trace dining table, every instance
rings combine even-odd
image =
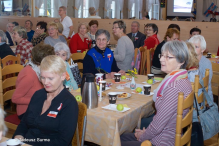
[[[3,137],[2,138],[0,141],[0,146],[7,146],[6,141],[11,138]],[[27,144],[23,143],[25,144],[22,144],[22,146],[32,146]]]
[[[115,83],[114,79],[106,79],[106,83],[112,83],[111,88],[102,92],[106,95],[102,100],[98,102],[98,107],[91,109],[87,109],[87,122],[85,136],[85,141],[92,142],[102,146],[121,146],[120,135],[124,133],[133,132],[134,128],[139,128],[141,123],[141,118],[149,116],[154,113],[153,102],[153,95],[147,95],[136,93],[135,90],[131,90],[129,86],[130,86],[130,76],[125,76],[128,78],[123,81],[120,81],[120,83]],[[130,108],[129,110],[124,112],[114,111],[107,109],[103,109],[102,107],[109,105],[109,100],[108,93],[111,92],[123,92],[132,94],[130,98],[126,98],[122,100],[116,100],[116,104],[122,104]],[[136,85],[142,88],[146,84],[148,79],[146,75],[137,75],[135,79]],[[152,84],[151,89],[152,93],[158,86],[160,82],[155,82],[157,83]],[[81,95],[80,90],[74,90],[70,92],[75,96]]]

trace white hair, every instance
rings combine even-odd
[[[195,44],[200,44],[201,49],[202,51],[206,50],[206,42],[203,36],[201,35],[196,35],[192,36],[189,40],[190,43]]]
[[[70,51],[69,47],[64,43],[63,42],[59,42],[54,45],[54,49],[55,53],[63,50],[67,53],[67,59],[66,57],[67,61],[69,59],[71,54]]]

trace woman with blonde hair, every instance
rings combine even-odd
[[[30,103],[26,112],[20,123],[17,128],[13,137],[23,140],[30,140],[24,142],[31,145],[40,146],[44,145],[59,146],[70,146],[77,125],[78,113],[78,105],[76,100],[72,94],[64,87],[63,82],[66,77],[66,64],[62,58],[58,56],[54,55],[50,55],[43,59],[40,65],[40,73],[41,81],[44,87],[44,88],[39,90],[35,92],[31,99]]]
[[[54,22],[50,22],[47,26],[47,28],[49,36],[45,38],[44,43],[47,44],[51,45],[53,47],[56,43],[61,42],[63,42],[67,44],[66,40],[63,36],[59,35],[58,28],[58,24]]]
[[[88,25],[85,23],[80,23],[78,27],[78,33],[77,33],[71,38],[69,46],[70,48],[71,53],[77,53],[77,50],[81,50],[79,51],[83,52],[90,48],[90,45],[89,45],[91,42],[92,41],[88,34],[87,35],[88,29]]]

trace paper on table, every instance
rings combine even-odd
[[[109,105],[102,107],[102,108],[114,111],[120,112],[124,112],[129,110],[131,108],[124,107],[123,111],[118,111],[116,107],[118,106],[115,104],[109,104]]]
[[[136,88],[139,87],[143,89],[143,84],[136,84]],[[130,82],[126,84],[125,83],[125,87],[130,88]]]

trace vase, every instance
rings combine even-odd
[[[136,78],[132,77],[132,80],[130,84],[130,88],[131,90],[135,90],[136,86],[135,79]]]

